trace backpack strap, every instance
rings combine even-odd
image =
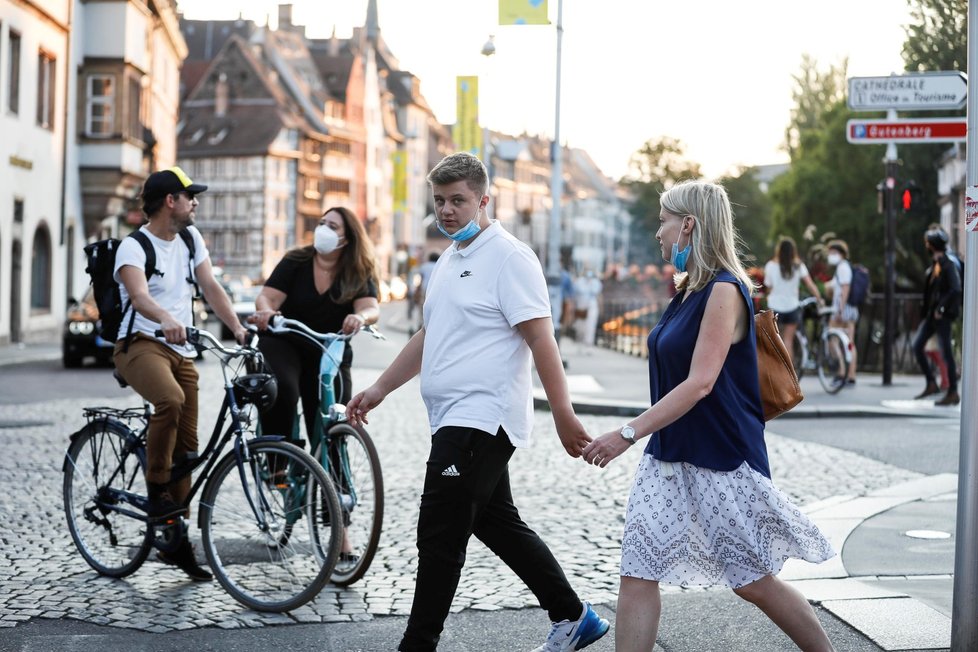
[[[194,261],[196,253],[195,242],[192,234],[189,230],[189,226],[179,231],[178,234],[187,247],[189,252],[188,263],[188,276],[186,280],[194,287],[194,293],[193,298],[198,299],[202,297],[201,291],[196,279],[194,265]]]
[[[138,229],[128,236],[133,237],[141,246],[144,252],[146,258],[144,269],[147,283],[154,274],[161,274],[156,268],[156,255],[155,248],[145,233]],[[127,329],[123,351],[127,353],[132,336],[136,311],[133,309]],[[126,304],[123,307],[123,314],[130,309],[131,300],[127,300]]]

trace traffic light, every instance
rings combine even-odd
[[[909,180],[904,185],[901,194],[901,205],[904,213],[916,212],[922,209],[922,201],[923,203],[922,191],[918,186],[915,181]]]

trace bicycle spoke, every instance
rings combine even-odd
[[[308,510],[308,497],[316,493],[320,484],[329,482],[308,455],[292,445],[275,442],[250,446],[249,462],[242,474],[233,455],[228,456],[219,464],[206,488],[201,503],[205,551],[219,580],[234,597],[251,608],[274,611],[291,609],[313,598],[329,575],[336,554],[322,553],[323,537],[328,551],[336,549],[336,527],[325,525],[325,533],[317,530],[319,524],[337,520]],[[329,507],[337,511],[335,495]]]

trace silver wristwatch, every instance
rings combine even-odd
[[[636,443],[635,436],[635,432],[634,428],[627,424],[621,427],[619,434],[623,440],[627,441],[630,445],[634,445]]]

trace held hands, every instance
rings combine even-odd
[[[612,460],[619,456],[632,445],[622,437],[618,431],[612,431],[602,435],[589,444],[584,451],[584,460],[588,463],[603,468]]]
[[[591,438],[578,418],[572,413],[569,415],[559,416],[555,414],[554,418],[558,436],[567,453],[572,457],[576,458],[581,456],[586,448],[591,442]]]
[[[267,330],[271,318],[282,313],[279,311],[269,310],[258,310],[246,319],[248,323],[256,325],[259,330],[263,331]]]
[[[354,396],[347,405],[347,418],[352,425],[357,426],[370,423],[366,417],[369,411],[381,403],[386,395],[373,385]]]

